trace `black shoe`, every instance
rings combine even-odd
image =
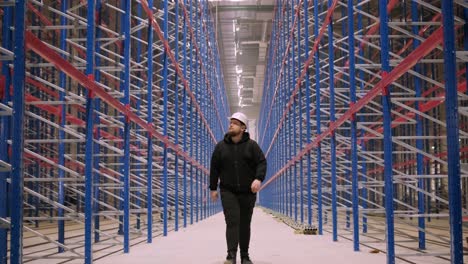
[[[243,257],[241,263],[242,264],[253,264],[253,263],[248,256],[247,257]]]
[[[238,254],[234,253],[229,253],[227,256],[225,261],[224,264],[236,264],[236,255]]]

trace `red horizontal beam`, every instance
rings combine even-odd
[[[38,16],[40,21],[47,26],[53,26],[53,24],[48,17],[44,16],[42,12],[36,9],[32,4],[28,2],[28,10],[30,10],[35,14]],[[70,42],[70,46],[76,51],[78,52],[82,59],[86,58],[86,54],[80,46],[73,42]],[[117,80],[106,75],[103,75],[109,82],[117,87],[121,84],[117,81]],[[121,40],[116,42],[116,46],[117,46],[119,50],[122,50],[122,42]],[[108,31],[104,31],[106,35],[110,37],[114,37]],[[101,23],[100,26],[104,27],[105,28],[109,28],[103,23]],[[55,31],[58,36],[60,32],[57,28]],[[48,34],[48,38],[53,39],[52,38],[51,34]],[[86,6],[87,2],[82,3]]]
[[[394,169],[403,167],[413,165],[417,163],[417,160],[415,159],[407,161],[398,163],[393,166]],[[379,173],[384,171],[384,167],[382,165],[381,167],[371,170],[367,171],[367,174],[374,174]],[[448,153],[447,151],[443,152],[433,155],[438,158],[442,158],[447,157]],[[464,147],[460,149],[460,153],[464,153],[464,154],[468,153],[468,147]],[[430,161],[431,160],[430,158],[425,156],[423,159],[423,162],[426,163]]]
[[[411,39],[397,54],[399,55],[403,53],[413,42],[415,40]],[[436,86],[434,86],[423,93],[422,96],[424,97],[431,93],[433,91],[439,88]],[[429,25],[428,25],[424,27],[419,31],[419,35],[421,35],[427,31],[430,27]],[[436,21],[440,19],[441,18],[441,14],[437,14],[437,15],[433,17],[431,21]],[[377,129],[378,125],[374,125],[369,127],[372,129]],[[394,111],[399,112],[404,109],[401,107],[400,107]],[[379,129],[378,127],[378,131],[383,131],[383,127],[381,125]],[[369,85],[373,82],[371,81],[367,84]],[[409,105],[410,102],[406,104],[407,105]],[[395,123],[394,125],[391,127],[395,127]],[[381,121],[382,121],[382,119],[378,120]],[[373,79],[374,80],[376,77],[373,78]]]
[[[45,111],[50,114],[58,117],[61,118],[61,106],[58,106],[60,107],[44,104],[34,104],[35,107],[44,111]],[[74,125],[79,125],[77,126],[84,127],[86,122],[81,119],[70,114],[66,114],[65,118],[67,122],[69,122]],[[30,94],[25,94],[25,101],[29,103],[32,102],[44,102],[44,101]],[[114,140],[114,141],[122,139],[109,133],[101,130],[100,132],[103,138]],[[136,146],[133,147],[136,148]]]
[[[442,104],[442,103],[446,100],[443,99],[439,100],[432,100],[425,103],[421,103],[419,107],[419,111],[424,113],[429,111]],[[415,117],[417,113],[413,112],[409,112],[404,115],[399,117],[395,119],[392,123],[394,122],[396,123],[392,124],[392,128],[393,128],[399,125],[398,123],[407,121],[407,120]],[[467,91],[466,86],[466,81],[459,83],[457,88],[458,92],[464,93]],[[440,92],[434,97],[438,97],[445,98],[445,92],[444,90]],[[383,127],[381,127],[375,131],[382,133],[383,131]]]

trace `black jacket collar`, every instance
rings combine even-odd
[[[244,132],[242,137],[240,141],[239,143],[238,141],[238,144],[246,142],[250,139],[250,136],[248,132]],[[234,144],[234,142],[233,142],[231,137],[227,132],[224,137],[224,141],[229,144]]]

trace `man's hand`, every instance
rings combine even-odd
[[[213,201],[217,201],[218,197],[218,192],[217,190],[215,191],[210,191],[211,200]]]
[[[252,182],[251,186],[251,190],[253,193],[257,193],[260,189],[261,185],[261,181],[257,179],[256,179]]]

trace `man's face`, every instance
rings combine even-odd
[[[229,128],[228,133],[231,137],[237,136],[245,130],[245,126],[238,120],[234,119],[231,119]]]

